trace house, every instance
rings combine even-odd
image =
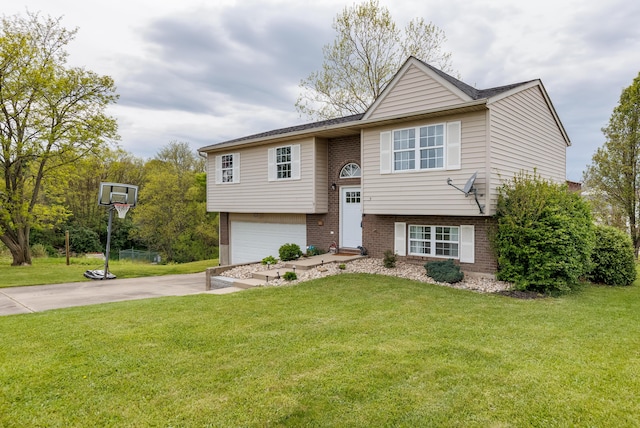
[[[382,257],[385,250],[393,250],[401,260],[420,261],[453,258],[466,272],[494,273],[498,266],[490,245],[489,234],[492,230],[499,185],[519,172],[535,170],[544,178],[564,183],[566,172],[566,149],[570,141],[541,81],[535,80],[482,90],[476,89],[411,56],[404,64],[377,100],[362,114],[285,128],[214,144],[200,149],[207,157],[207,210],[220,213],[220,261],[222,265],[258,261],[269,255],[278,256],[278,249],[283,243],[295,242],[302,248],[312,245],[327,251],[333,243],[342,250],[364,247],[372,257]]]

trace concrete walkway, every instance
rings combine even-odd
[[[151,277],[105,280],[99,280],[60,284],[18,287],[0,288],[0,315],[7,315],[28,313],[68,307],[168,296],[179,296],[204,293],[211,294],[225,294],[242,290],[236,287],[230,287],[205,291],[205,272],[194,274],[170,275]]]

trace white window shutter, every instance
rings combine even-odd
[[[461,225],[460,228],[460,262],[465,263],[475,263],[475,258],[474,256],[475,252],[475,233],[473,225]]]
[[[394,253],[400,256],[406,256],[406,223],[402,222],[395,222],[394,225]]]
[[[232,155],[233,173],[233,183],[240,183],[240,153],[235,153]]]
[[[301,169],[300,165],[301,163],[301,149],[299,144],[295,145],[292,145],[291,152],[292,169],[291,176],[292,179],[300,179]]]
[[[222,156],[215,156],[215,184],[221,184],[222,182]]]
[[[276,171],[276,149],[274,148],[269,148],[268,151],[268,181],[275,181],[277,176]]]
[[[461,122],[457,121],[458,122],[451,122],[447,123],[446,148],[446,170],[461,169]]]
[[[391,132],[380,132],[380,174],[388,174],[392,172],[392,149]]]

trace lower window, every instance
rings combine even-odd
[[[409,255],[445,257],[459,259],[459,227],[449,226],[432,226],[409,225]]]

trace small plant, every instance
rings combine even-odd
[[[264,258],[263,258],[261,262],[262,265],[266,265],[269,264],[273,265],[277,263],[277,259],[272,256],[268,256]]]
[[[385,268],[395,268],[396,266],[397,257],[395,253],[391,250],[386,250],[384,253],[383,264]]]
[[[321,249],[315,246],[311,245],[312,246],[307,247],[307,251],[306,255],[309,256],[315,256],[320,255],[324,253]]]
[[[338,265],[338,267],[340,270],[344,270],[346,269],[346,265],[343,263],[342,263]]]
[[[455,264],[451,258],[445,261],[439,261],[427,262],[424,266],[428,276],[438,282],[455,283],[460,281],[465,277],[459,266]]]
[[[46,247],[42,244],[37,244],[31,245],[31,253],[34,258],[41,258],[48,257],[48,253]]]
[[[288,271],[284,273],[283,278],[284,279],[287,281],[293,281],[297,279],[297,275],[296,273],[291,271]]]
[[[279,249],[279,254],[280,260],[284,261],[288,261],[295,260],[302,256],[303,254],[301,250],[299,245],[294,243],[289,243],[282,245]]]

